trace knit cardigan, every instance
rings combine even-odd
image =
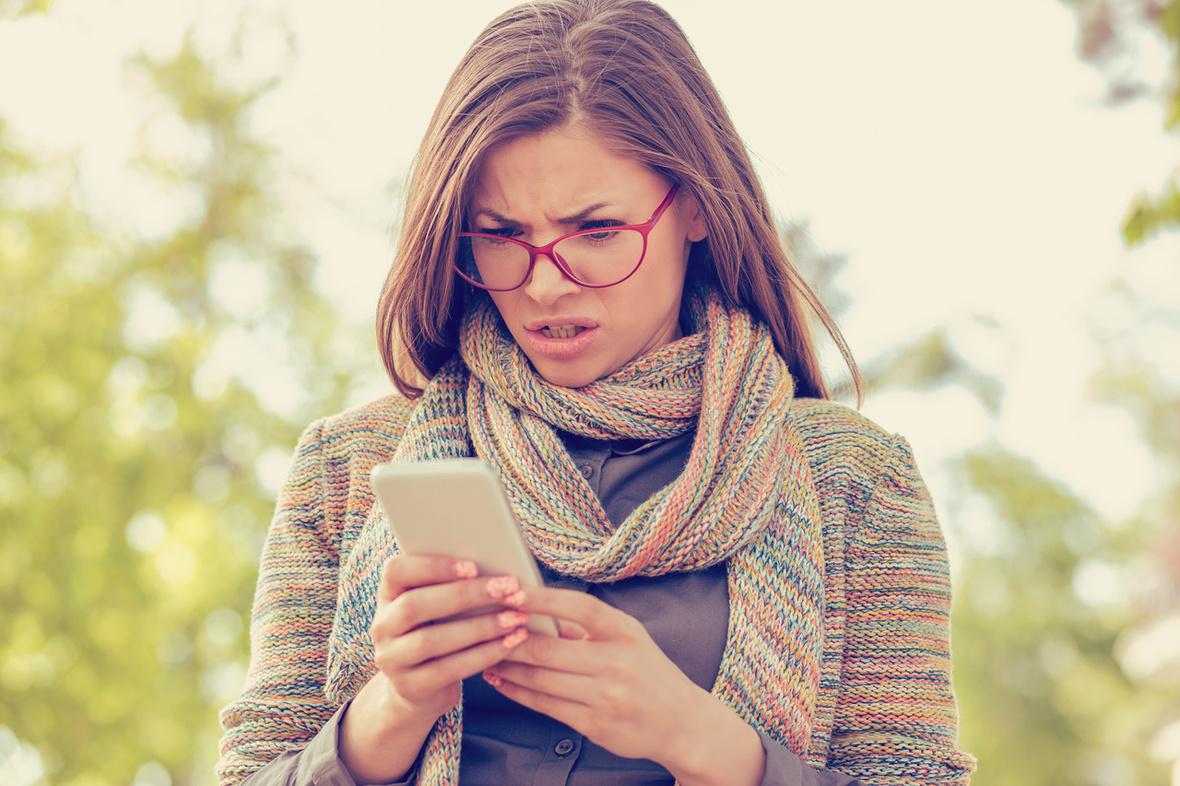
[[[951,590],[945,540],[927,487],[907,441],[840,402],[796,397],[789,416],[800,435],[822,528],[824,582],[821,601],[824,611],[818,659],[797,668],[819,673],[818,692],[810,709],[811,735],[805,744],[780,739],[811,766],[852,775],[873,786],[966,785],[978,762],[957,746],[958,713],[951,678],[950,618]],[[365,624],[358,600],[339,588],[351,586],[342,568],[375,506],[368,471],[393,455],[414,404],[396,395],[314,421],[301,434],[264,543],[252,609],[250,661],[242,693],[219,712],[223,733],[217,770],[220,786],[233,786],[283,753],[299,750],[376,672],[371,650],[358,654],[341,645],[342,630]],[[786,575],[771,575],[767,581],[787,581]]]

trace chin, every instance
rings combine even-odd
[[[539,375],[551,384],[568,388],[576,388],[585,386],[598,379],[602,374],[595,373],[594,369],[584,363],[565,364],[546,359],[540,359],[540,363],[533,359],[533,365]]]

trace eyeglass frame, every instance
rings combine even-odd
[[[525,285],[530,279],[538,257],[543,254],[548,257],[565,277],[583,287],[592,288],[607,288],[623,283],[637,272],[645,258],[648,245],[648,236],[662,215],[672,203],[681,184],[675,182],[660,204],[646,221],[638,224],[601,227],[578,230],[565,234],[542,246],[536,246],[523,240],[485,232],[460,231],[455,237],[481,237],[510,242],[525,248],[530,255],[528,267],[520,283],[510,288],[493,288],[477,282],[463,272],[457,261],[452,265],[456,273],[467,282],[483,290],[497,292],[513,291]],[[610,284],[596,285],[583,282],[576,276],[565,261],[553,249],[559,243],[575,236],[622,230],[638,231],[643,239],[643,248],[634,267],[626,276]]]

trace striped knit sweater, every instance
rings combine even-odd
[[[802,436],[821,519],[824,563],[822,657],[807,666],[819,672],[819,690],[811,712],[811,739],[791,748],[810,765],[845,773],[878,785],[967,784],[977,760],[957,747],[957,709],[951,682],[950,643],[950,582],[944,537],[928,491],[908,443],[842,403],[802,398],[792,401],[792,419]],[[343,703],[364,684],[358,676],[343,674],[333,655],[334,622],[341,613],[340,570],[375,503],[368,480],[370,467],[392,457],[414,403],[391,396],[313,422],[301,435],[264,544],[252,614],[250,663],[242,695],[221,710],[223,734],[217,772],[221,786],[232,786],[283,753],[303,747]]]

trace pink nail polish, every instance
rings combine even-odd
[[[523,590],[519,590],[502,598],[502,602],[511,606],[519,606],[523,604],[525,600],[525,594]]]
[[[487,585],[487,592],[494,598],[499,598],[519,590],[519,583],[515,576],[496,576],[488,580]]]
[[[512,628],[526,623],[528,618],[527,614],[522,612],[510,610],[507,610],[497,615],[498,622],[502,628]]]
[[[502,640],[504,647],[510,649],[515,647],[525,640],[528,636],[528,630],[525,628],[520,628],[512,633],[507,635]]]
[[[472,578],[478,575],[478,569],[475,563],[470,560],[460,560],[455,562],[453,566],[455,575],[459,578]]]
[[[485,671],[483,674],[485,681],[497,688],[501,686],[503,681],[501,677],[489,671]]]

